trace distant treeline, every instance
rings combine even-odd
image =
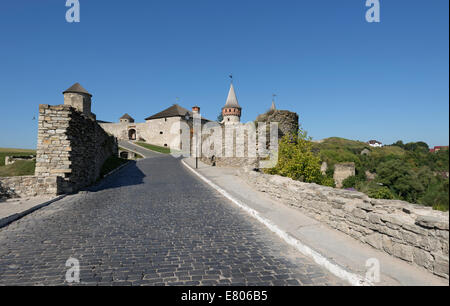
[[[356,167],[356,175],[348,178],[344,182],[344,188],[353,188],[367,194],[372,198],[397,199],[433,207],[435,209],[448,211],[449,203],[449,150],[430,152],[427,144],[423,142],[413,142],[405,144],[401,141],[378,148],[370,147],[367,143],[339,138],[329,138],[319,142],[312,142],[301,129],[298,135],[286,137],[280,141],[279,162],[275,168],[267,170],[268,173],[286,176],[298,180],[332,186],[334,167],[335,163],[354,162]],[[329,165],[326,174],[322,175],[320,171],[321,162],[325,162]]]

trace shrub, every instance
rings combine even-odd
[[[368,196],[375,199],[394,199],[395,197],[395,196],[388,187],[382,187],[381,188],[375,189],[370,189],[368,192]]]
[[[333,178],[332,177],[324,176],[322,180],[321,185],[325,186],[332,187],[334,188],[335,186],[335,182]]]
[[[269,174],[275,174],[310,183],[316,183],[320,184],[325,180],[320,170],[321,164],[320,158],[312,152],[312,144],[306,132],[300,129],[296,134],[287,134],[279,141],[278,162],[274,168],[266,169],[265,172]]]
[[[350,176],[344,180],[342,184],[344,189],[347,188],[355,188],[359,180],[357,176]]]

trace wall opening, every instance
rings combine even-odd
[[[136,140],[136,130],[134,129],[130,129],[128,132],[129,141],[130,140]]]

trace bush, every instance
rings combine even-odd
[[[419,203],[424,205],[433,207],[435,209],[439,210],[448,211],[449,207],[449,179],[440,179],[436,178],[428,187],[423,196],[419,199]]]
[[[357,176],[350,176],[344,180],[342,184],[344,189],[347,188],[355,188],[359,180]]]
[[[275,174],[310,183],[315,183],[320,184],[325,180],[320,170],[321,164],[320,158],[312,152],[312,144],[306,132],[300,129],[296,134],[290,134],[286,135],[279,141],[278,162],[274,168],[266,169],[265,172],[269,174]]]
[[[333,178],[332,177],[324,176],[322,180],[321,185],[325,186],[332,187],[334,188],[335,186],[335,182]]]
[[[368,192],[368,196],[375,199],[394,199],[395,197],[395,196],[388,187],[382,187],[381,188],[375,189],[370,189]]]

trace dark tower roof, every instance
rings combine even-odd
[[[175,104],[170,107],[158,113],[147,118],[145,118],[145,120],[149,120],[156,119],[174,117],[184,117],[187,113],[191,118],[193,115],[193,113],[177,104]],[[202,117],[202,121],[203,120],[209,121],[209,120]]]
[[[135,120],[127,113],[123,115],[120,119],[127,119],[131,121],[131,120]]]
[[[63,94],[68,93],[77,93],[86,94],[92,97],[92,94],[91,94],[84,88],[78,83],[76,83],[69,88],[63,92]]]
[[[154,119],[172,117],[182,117],[186,115],[186,113],[187,113],[192,116],[192,112],[191,112],[175,103],[174,105],[166,109],[161,112],[147,118],[144,120],[149,120]]]

